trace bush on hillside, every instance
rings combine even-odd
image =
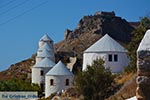
[[[0,91],[38,91],[36,92],[41,93],[41,91],[40,87],[36,84],[31,84],[31,83],[16,79],[8,79],[10,80],[0,81]]]
[[[136,58],[136,52],[141,41],[145,33],[149,28],[150,30],[150,19],[146,17],[143,17],[140,22],[140,24],[138,28],[134,30],[131,34],[131,41],[127,46],[128,52],[129,58],[130,56],[130,61],[131,61],[129,65],[129,66],[126,67],[124,71],[128,73],[131,72],[136,72],[136,64],[137,58],[136,60],[137,56]]]
[[[89,65],[87,66],[87,70],[82,72],[79,72],[75,77],[75,86],[79,93],[83,95],[85,100],[104,100],[104,98],[107,98],[110,94],[111,92],[112,94],[111,88],[112,90],[112,85],[114,81],[114,79],[110,70],[109,69],[105,69],[104,64],[103,66],[104,62],[102,59],[98,59],[94,61],[93,62],[91,66]]]

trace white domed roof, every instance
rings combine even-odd
[[[46,34],[39,40],[42,41],[54,41]]]
[[[147,30],[139,46],[137,51],[140,51],[145,50],[150,51],[150,29],[148,30]]]
[[[46,74],[47,76],[56,75],[68,75],[73,76],[73,73],[60,61]]]
[[[41,67],[39,68],[44,67],[53,67],[55,64],[53,61],[46,57],[47,58],[45,58],[39,62],[35,65],[32,67]]]
[[[38,50],[44,50],[45,49],[49,51],[53,51],[53,49],[47,42],[45,43],[44,44],[41,48],[40,46]]]
[[[45,49],[37,52],[37,57],[53,57],[54,56],[54,52],[51,52]]]
[[[127,52],[127,50],[116,41],[107,34],[105,35],[95,43],[86,50],[84,51],[87,52],[111,52],[109,51],[114,52]]]

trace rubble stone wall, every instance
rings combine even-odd
[[[150,31],[147,31],[142,41],[141,42],[139,47],[137,51],[137,80],[136,78],[137,87],[136,94],[137,100],[150,100],[150,47],[149,49],[150,45]]]

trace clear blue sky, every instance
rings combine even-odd
[[[64,37],[64,32],[66,28],[73,29],[77,26],[77,24],[81,18],[85,15],[93,15],[95,12],[100,11],[115,11],[116,15],[120,16],[128,21],[138,21],[140,17],[148,15],[150,15],[150,0],[0,0],[0,71],[8,68],[11,64],[15,64],[15,63],[28,58],[37,51],[37,44],[39,39],[46,33],[53,39],[55,43],[56,43],[63,39]]]

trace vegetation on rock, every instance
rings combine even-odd
[[[141,41],[144,35],[148,28],[149,30],[150,28],[150,19],[146,17],[145,17],[141,19],[140,24],[131,34],[131,41],[127,46],[128,52],[129,58],[130,56],[130,61],[131,61],[128,67],[125,68],[125,72],[136,72],[136,66],[137,58],[136,60],[137,56],[136,58],[136,52]]]

